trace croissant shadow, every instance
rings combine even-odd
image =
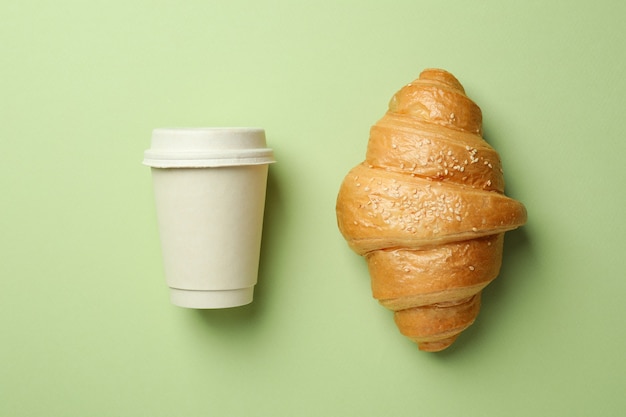
[[[455,343],[445,350],[438,352],[435,356],[442,358],[449,357],[465,349],[465,345],[478,346],[480,341],[490,339],[490,344],[498,342],[493,340],[500,336],[494,331],[490,331],[496,326],[492,325],[498,320],[506,320],[505,311],[508,303],[515,295],[521,292],[516,290],[519,286],[517,281],[510,278],[517,267],[527,258],[527,254],[531,248],[531,242],[526,229],[522,227],[515,230],[507,232],[505,236],[502,266],[498,277],[483,289],[482,296],[481,311],[473,324],[461,334]]]
[[[516,293],[519,297],[518,282],[509,278],[522,262],[527,262],[529,258],[528,254],[531,250],[531,239],[525,226],[505,233],[502,263],[500,271],[496,279],[483,289],[482,293],[481,310],[474,323],[460,335],[456,342],[449,348],[439,353],[438,357],[446,357],[454,354],[459,349],[463,349],[465,344],[478,345],[478,341],[482,338],[497,337],[494,333],[490,333],[490,328],[495,321],[507,319],[505,313],[508,303]],[[500,147],[497,139],[500,135],[494,132],[494,128],[486,122],[483,126],[483,139],[496,149]],[[507,195],[515,195],[515,185],[505,179]]]

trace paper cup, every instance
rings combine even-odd
[[[153,131],[151,148],[144,153],[144,164],[152,168],[153,183],[165,275],[173,304],[189,308],[224,308],[252,303],[254,287],[257,282],[268,169],[268,164],[275,162],[272,150],[266,147],[265,135],[263,129],[245,128],[186,128],[182,129],[157,129]]]

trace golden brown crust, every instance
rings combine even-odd
[[[394,319],[401,333],[417,343],[421,350],[430,351],[438,351],[446,348],[455,340],[458,335],[475,321],[480,309],[481,293],[479,292],[473,296],[448,305],[435,304],[401,310],[394,313]]]
[[[486,190],[504,192],[504,183],[500,158],[496,151],[477,135],[448,129],[443,129],[439,126],[392,113],[388,113],[372,127],[365,162],[370,166],[444,182],[452,182]]]
[[[351,247],[359,254],[365,254],[373,250],[402,247],[414,249],[501,233],[516,228],[525,221],[525,209],[516,201],[496,192],[488,192],[471,187],[465,187],[449,182],[429,180],[382,169],[373,168],[360,164],[351,170],[341,186],[337,202],[337,213],[339,228]]]
[[[464,299],[478,292],[497,276],[501,263],[503,240],[503,233],[481,238],[435,246],[427,250],[417,250],[397,249],[373,251],[367,255],[369,271],[372,278],[372,293],[386,308],[397,310],[445,302],[451,299]]]
[[[452,75],[444,71],[429,70],[423,72],[418,79],[402,88],[399,92],[394,95],[389,104],[389,112],[399,114],[406,115],[449,128],[473,133],[478,135],[482,135],[482,114],[480,108],[466,96],[462,87],[457,89],[458,81]],[[436,73],[436,79],[430,76]]]
[[[479,107],[466,96],[463,87],[454,76],[443,70],[429,69],[422,72],[419,78],[401,89],[391,99],[388,111],[371,129],[365,161],[352,169],[345,178],[338,194],[336,211],[339,229],[352,249],[367,259],[371,277],[373,295],[386,307],[395,311],[396,322],[402,333],[418,343],[422,350],[435,351],[449,346],[463,329],[473,322],[479,310],[481,290],[498,275],[501,261],[503,234],[524,224],[527,216],[524,205],[504,195],[504,182],[500,158],[496,151],[482,139],[482,114]]]

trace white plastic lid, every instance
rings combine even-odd
[[[265,133],[263,129],[257,128],[243,128],[226,127],[222,128],[161,128],[153,130],[151,148],[145,151],[143,164],[155,168],[191,168],[214,167],[267,164],[275,162],[272,149],[266,147]]]

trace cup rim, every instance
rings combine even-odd
[[[188,152],[184,151],[176,152],[161,152],[149,150],[144,152],[144,157],[143,164],[155,168],[212,167],[237,166],[270,164],[276,162],[273,155],[273,151],[268,148],[260,148],[262,149],[234,150],[226,152]]]
[[[275,162],[273,149],[266,147],[264,128],[253,127],[166,127],[153,129],[151,149],[145,150],[143,164],[155,168],[200,167],[213,167],[269,164]]]
[[[223,132],[236,133],[234,132],[245,133],[264,133],[264,129],[259,127],[229,126],[217,126],[213,127],[207,126],[181,126],[179,127],[161,127],[153,129],[153,134],[158,133],[163,133],[167,132],[171,133],[192,134],[196,134],[212,132],[212,133]]]

